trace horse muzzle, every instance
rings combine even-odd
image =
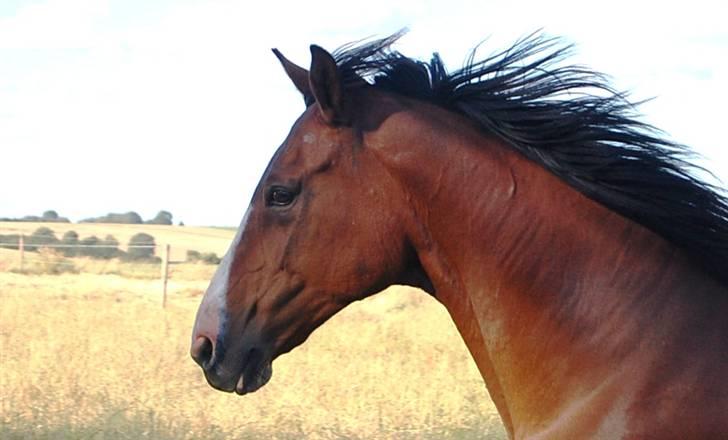
[[[267,383],[272,375],[272,362],[262,349],[255,347],[242,351],[242,355],[228,356],[224,346],[215,343],[205,335],[198,335],[192,343],[190,353],[193,359],[203,370],[206,379],[212,387],[225,392],[235,392],[240,395],[256,391]]]

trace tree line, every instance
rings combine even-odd
[[[42,222],[65,223],[70,223],[69,219],[64,217],[60,217],[56,211],[52,210],[48,210],[43,213],[40,217],[32,215],[26,216],[19,218],[1,218],[0,216],[0,221],[25,222]]]
[[[59,240],[52,229],[46,227],[39,227],[31,235],[23,236],[23,250],[35,253],[44,247],[54,247],[58,253],[66,257],[88,257],[98,259],[112,259],[116,258],[127,261],[146,262],[159,262],[160,258],[154,255],[156,244],[155,239],[152,235],[145,233],[138,233],[132,236],[127,244],[127,251],[119,249],[120,243],[113,235],[107,235],[102,239],[93,235],[81,239],[75,231],[66,231]],[[193,263],[220,264],[221,259],[213,252],[200,252],[193,250],[187,250],[186,261]],[[19,250],[20,246],[20,234],[0,235],[0,248]]]
[[[130,238],[126,252],[119,248],[120,244],[118,240],[110,234],[101,239],[93,235],[82,239],[75,231],[67,231],[59,240],[52,229],[45,227],[39,227],[31,235],[23,237],[24,251],[35,252],[44,247],[57,247],[57,251],[64,256],[69,257],[85,256],[100,259],[109,259],[116,258],[137,261],[143,260],[153,262],[161,260],[153,254],[156,245],[154,237],[145,233],[137,233]],[[0,247],[18,250],[20,246],[20,234],[10,234],[8,235],[0,235]]]
[[[103,216],[87,218],[79,221],[79,223],[101,223],[124,224],[148,224],[169,225],[173,225],[173,215],[169,211],[161,210],[151,219],[145,221],[139,214],[133,211],[122,213],[109,213]],[[18,218],[0,218],[0,221],[25,222],[42,222],[65,223],[71,223],[68,218],[59,216],[57,212],[53,210],[47,210],[40,216],[31,215]],[[184,225],[181,221],[179,225]]]

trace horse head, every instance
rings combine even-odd
[[[369,104],[365,93],[348,92],[333,56],[318,46],[311,46],[312,60],[310,70],[297,66],[273,50],[308,105],[272,159],[259,183],[234,239],[205,294],[198,312],[193,332],[191,354],[204,371],[208,382],[217,389],[245,394],[261,387],[272,377],[271,361],[303,342],[312,331],[348,304],[372,294],[394,283],[417,284],[417,261],[407,240],[408,210],[393,208],[407,205],[406,194],[395,179],[378,163],[376,154],[365,146],[364,132],[378,121],[371,111],[363,118],[361,109]]]

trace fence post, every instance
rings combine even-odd
[[[170,245],[166,243],[163,258],[162,265],[161,272],[162,270],[161,276],[163,283],[163,288],[162,307],[166,309],[167,295],[168,271],[169,263]]]
[[[19,237],[18,245],[19,253],[19,265],[21,274],[24,270],[24,236],[22,233]]]

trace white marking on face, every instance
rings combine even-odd
[[[306,144],[312,144],[315,142],[316,138],[316,137],[314,134],[310,133],[305,133],[303,137],[303,142]]]
[[[197,313],[193,334],[193,339],[200,335],[204,335],[211,338],[216,338],[222,324],[226,318],[227,314],[226,305],[226,300],[229,284],[229,278],[231,266],[234,259],[236,250],[244,233],[249,218],[253,210],[252,203],[248,208],[244,216],[233,240],[225,255],[221,261],[205,293]]]
[[[602,420],[601,426],[594,436],[595,439],[615,439],[625,437],[629,433],[628,428],[629,417],[628,416],[628,411],[632,404],[634,396],[634,392],[628,392],[618,397],[613,404],[611,409]]]

